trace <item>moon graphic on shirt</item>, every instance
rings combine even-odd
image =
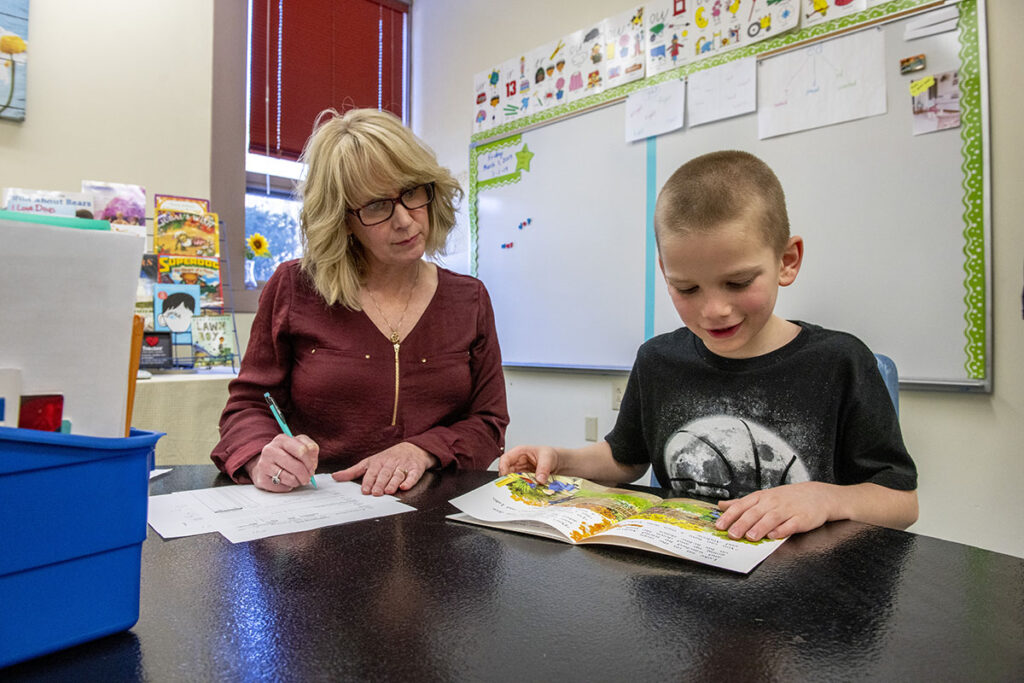
[[[731,416],[720,415],[702,418],[689,423],[674,433],[666,443],[664,451],[665,465],[674,491],[689,495],[700,495],[723,499],[740,497],[755,490],[786,484],[811,480],[808,471],[794,449],[774,432],[755,422]]]

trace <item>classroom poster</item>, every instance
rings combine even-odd
[[[646,59],[645,64],[647,78],[682,65],[686,60],[689,53],[688,48],[689,22],[686,10],[687,3],[676,0],[656,0],[645,5],[644,18]]]
[[[611,88],[643,78],[645,74],[645,60],[643,15],[644,7],[640,6],[608,18],[604,21],[605,65],[605,88]]]
[[[758,64],[758,126],[761,139],[886,113],[885,66],[885,52],[882,32],[877,28],[858,32],[763,60]]]
[[[519,118],[522,103],[519,93],[519,82],[518,73],[522,67],[518,59],[509,59],[500,64],[497,68],[498,78],[497,86],[499,101],[498,108],[500,112],[499,119],[503,124]]]
[[[571,102],[590,95],[599,93],[604,90],[605,71],[603,27],[603,21],[593,26],[573,32],[564,38],[567,67],[569,77],[567,101]]]
[[[800,25],[799,0],[780,0],[765,3],[758,0],[699,0],[691,0],[690,4],[694,25],[692,38],[693,58],[700,59],[775,37]]]
[[[802,0],[802,26],[807,27],[865,10],[867,6],[867,0]]]
[[[755,56],[727,62],[715,67],[692,73],[688,78],[688,92],[686,100],[688,126],[694,126],[756,111],[756,95],[757,61]]]
[[[627,97],[626,108],[626,143],[661,134],[681,128],[684,122],[685,100],[685,82],[678,79],[672,79],[632,93]]]
[[[527,73],[532,73],[533,82],[531,86],[531,104],[533,112],[541,111],[566,102],[566,89],[565,64],[562,41],[553,41],[531,49],[526,55]]]
[[[498,111],[497,106],[500,100],[497,95],[497,77],[491,80],[492,74],[497,74],[497,69],[488,69],[474,75],[473,80],[474,103],[473,134],[481,133],[494,127],[497,123]]]

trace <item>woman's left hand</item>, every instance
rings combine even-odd
[[[437,458],[421,448],[406,442],[402,442],[370,457],[364,459],[352,467],[332,473],[332,478],[336,481],[351,481],[362,477],[362,493],[377,496],[394,493],[400,489],[404,491],[415,485],[427,470],[437,464]]]

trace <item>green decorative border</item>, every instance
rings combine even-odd
[[[478,159],[481,154],[499,149],[516,146],[522,142],[522,135],[515,135],[483,145],[471,147],[470,152],[468,205],[470,221],[470,271],[473,276],[477,276],[478,264],[478,230],[477,197],[478,193],[483,190],[517,183],[520,179],[520,171],[484,181],[478,181]]]
[[[960,54],[959,86],[960,90],[963,188],[964,254],[965,318],[966,354],[965,368],[970,379],[986,380],[987,368],[986,260],[985,239],[985,205],[984,196],[985,154],[983,134],[983,110],[981,98],[982,78],[977,2],[959,2]]]
[[[970,380],[985,380],[987,376],[987,327],[984,176],[985,166],[983,135],[983,109],[981,99],[981,62],[977,2],[963,0],[959,2],[960,56],[959,84],[961,92],[961,123],[963,187],[965,301],[966,373]],[[893,0],[884,4],[797,31],[790,31],[779,36],[694,62],[541,112],[524,117],[471,136],[474,144],[618,100],[641,89],[737,59],[762,54],[931,3],[935,0]],[[471,146],[469,198],[471,273],[476,276],[478,263],[478,221],[476,199],[479,190],[519,182],[518,173],[477,184],[477,158],[482,152],[521,143],[521,134],[476,146]]]

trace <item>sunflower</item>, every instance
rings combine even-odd
[[[254,258],[255,257],[269,256],[269,245],[267,239],[259,233],[255,233],[247,239],[247,245]]]

